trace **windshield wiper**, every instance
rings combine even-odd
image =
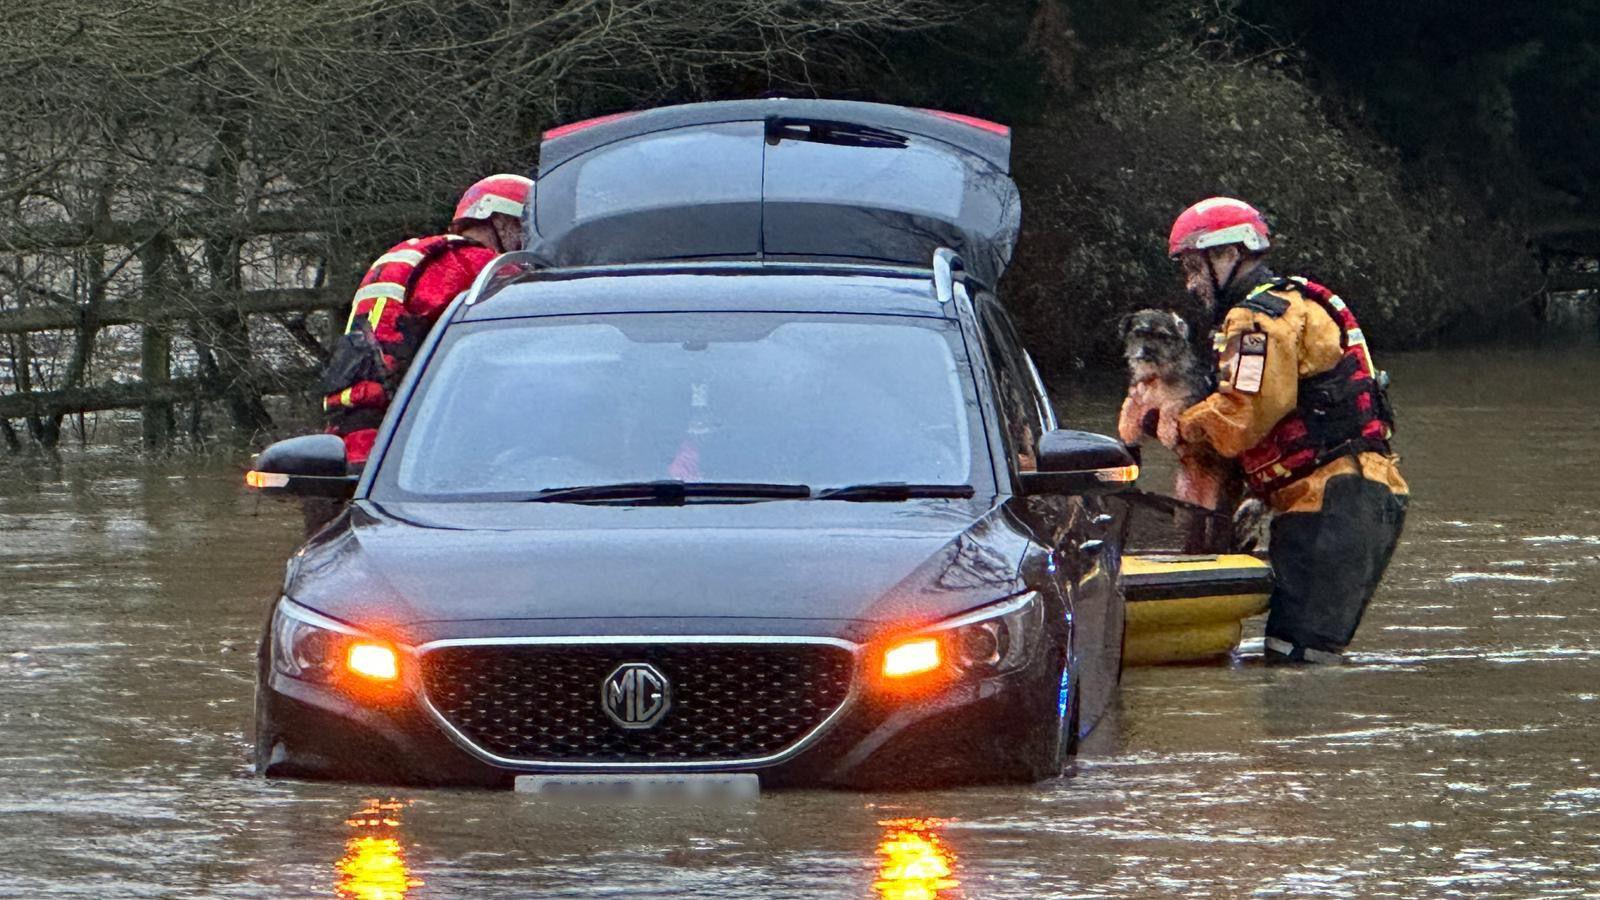
[[[971,498],[975,492],[972,486],[964,484],[913,484],[902,482],[877,482],[826,489],[816,493],[813,499],[825,499],[855,501],[900,501],[915,498]]]
[[[791,484],[724,482],[686,482],[678,480],[659,480],[551,488],[525,498],[528,502],[575,502],[625,500],[643,500],[665,504],[684,503],[688,498],[765,499],[803,499],[811,496],[811,490],[807,485]]]

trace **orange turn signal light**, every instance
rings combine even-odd
[[[251,470],[245,475],[245,480],[248,487],[259,489],[268,488],[281,488],[287,486],[289,479],[289,475],[280,473],[273,473]]]
[[[1101,482],[1120,483],[1132,483],[1138,480],[1140,472],[1138,464],[1120,467],[1106,468],[1094,470],[1095,477]]]
[[[903,641],[891,647],[884,655],[882,673],[886,678],[902,678],[935,670],[941,666],[941,652],[938,639],[931,637],[919,637]]]
[[[358,641],[350,645],[346,657],[346,664],[349,671],[374,681],[385,682],[395,681],[399,676],[398,656],[393,648],[384,644],[367,641]]]

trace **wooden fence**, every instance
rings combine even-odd
[[[184,403],[237,400],[248,406],[259,404],[262,397],[311,391],[318,373],[317,366],[247,372],[245,377],[171,377],[172,323],[225,314],[241,318],[258,313],[307,314],[321,310],[337,311],[349,303],[349,291],[334,289],[250,290],[208,297],[204,306],[182,310],[143,308],[130,304],[112,304],[86,317],[64,309],[29,309],[0,313],[0,335],[69,329],[81,334],[116,325],[141,325],[139,380],[73,386],[56,389],[0,391],[0,422],[17,419],[56,423],[54,429],[32,428],[35,439],[49,447],[58,441],[61,417],[120,409],[141,409],[143,441],[150,448],[165,447],[174,438],[174,406]],[[14,449],[20,444],[8,422],[7,439]],[[251,428],[259,422],[236,419],[236,423]]]
[[[306,328],[303,316],[328,310],[341,325],[359,268],[382,242],[422,230],[440,211],[420,203],[350,210],[297,210],[187,222],[113,221],[0,227],[0,252],[21,259],[99,248],[121,248],[141,261],[140,286],[118,301],[92,296],[85,302],[37,302],[0,312],[0,350],[12,339],[10,385],[0,382],[0,436],[15,450],[22,444],[12,420],[23,420],[33,441],[49,447],[58,442],[64,417],[110,410],[140,410],[145,446],[160,448],[174,440],[176,405],[221,401],[238,429],[249,434],[270,427],[262,397],[312,391],[329,334],[318,337]],[[338,250],[340,258],[326,261],[326,287],[242,287],[239,278],[211,278],[211,288],[176,283],[160,254],[186,241],[233,248],[261,237],[307,235]],[[248,345],[213,354],[214,364],[193,373],[173,377],[174,333],[194,333],[199,322],[224,335],[231,326],[242,332],[250,318],[266,315],[285,323],[296,343],[316,364],[273,369],[260,363]],[[115,325],[138,327],[138,380],[91,380],[89,361],[101,330]],[[29,374],[30,359],[16,360],[15,348],[32,346],[29,336],[50,332],[69,333],[73,345],[58,383],[37,390]]]

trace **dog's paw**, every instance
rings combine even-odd
[[[1138,444],[1143,437],[1137,420],[1130,409],[1124,409],[1118,420],[1117,427],[1118,436],[1124,444],[1131,446]]]

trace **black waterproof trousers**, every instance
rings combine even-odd
[[[1283,513],[1274,518],[1271,530],[1270,556],[1275,581],[1266,629],[1266,657],[1268,662],[1335,662],[1352,640],[1363,615],[1389,563],[1402,530],[1408,498],[1395,495],[1384,485],[1353,474],[1330,479],[1325,488],[1323,508],[1315,513]]]

